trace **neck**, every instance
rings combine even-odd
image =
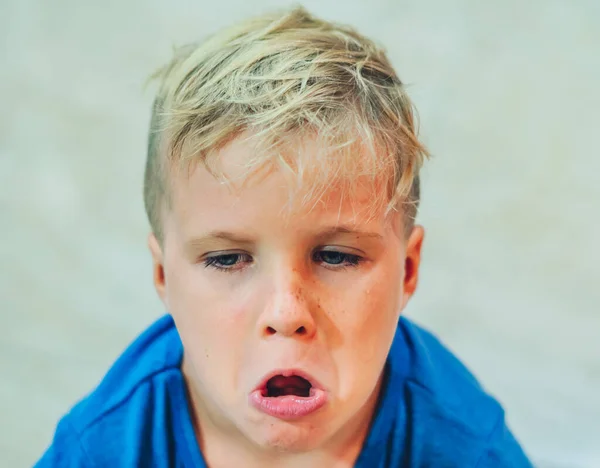
[[[371,396],[361,410],[356,414],[336,433],[319,447],[307,452],[292,453],[265,449],[258,447],[245,437],[236,426],[222,424],[211,418],[210,411],[201,399],[191,383],[193,376],[184,359],[182,368],[188,387],[196,437],[207,465],[211,468],[224,468],[234,466],[243,466],[249,468],[275,467],[280,468],[304,468],[308,466],[318,468],[350,468],[355,464],[369,431],[371,421],[377,404],[382,378],[379,379]]]

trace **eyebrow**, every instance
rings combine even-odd
[[[382,235],[376,232],[370,232],[352,228],[354,227],[344,225],[339,225],[326,229],[318,234],[318,237],[332,237],[338,234],[345,234],[356,235],[361,237],[365,237],[379,239],[383,239]]]
[[[203,236],[191,239],[185,243],[186,248],[194,248],[200,246],[205,243],[215,240],[225,240],[235,244],[250,245],[255,242],[252,238],[227,231],[212,231]],[[360,237],[371,238],[380,240],[384,238],[380,233],[360,230],[346,225],[337,225],[325,229],[317,233],[315,237],[321,239],[331,238],[339,234],[355,235]]]
[[[247,237],[241,236],[231,232],[225,231],[211,231],[205,235],[188,240],[185,244],[187,248],[193,248],[208,242],[215,240],[223,240],[238,244],[243,244],[247,245],[253,243],[253,240]]]

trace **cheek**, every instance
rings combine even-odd
[[[367,336],[382,327],[386,327],[392,322],[397,322],[400,308],[400,302],[402,295],[401,268],[396,265],[390,265],[387,269],[383,266],[354,282],[351,288],[345,289],[335,302],[343,306],[340,327],[354,329],[358,335]],[[340,311],[339,306],[333,306]]]
[[[401,270],[387,269],[379,274],[370,277],[359,285],[349,290],[344,292],[342,301],[344,308],[340,312],[336,320],[338,329],[343,337],[343,345],[335,352],[338,365],[343,366],[347,369],[349,378],[358,378],[365,377],[367,382],[369,376],[374,377],[379,372],[385,361],[395,333],[400,313],[400,302],[402,294],[401,275]]]
[[[242,308],[237,303],[236,293],[229,288],[224,290],[215,286],[215,282],[207,280],[207,275],[214,274],[205,270],[203,266],[172,262],[168,271],[166,292],[169,311],[173,317],[184,346],[186,355],[199,377],[203,380],[220,383],[234,389],[238,380],[237,371],[240,367],[240,360],[244,355],[245,335],[250,326],[243,321]]]
[[[181,256],[174,253],[171,257],[167,258],[165,263],[166,285],[165,289],[169,311],[181,321],[202,323],[204,331],[211,332],[231,315],[231,305],[235,297],[235,292],[225,278],[218,277],[225,274],[212,272],[202,264],[192,264]]]

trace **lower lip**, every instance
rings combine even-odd
[[[311,388],[310,393],[308,397],[303,397],[292,395],[288,395],[276,397],[266,397],[261,390],[255,390],[250,395],[250,401],[252,405],[260,411],[277,418],[288,420],[298,419],[313,413],[317,411],[325,405],[327,401],[327,395],[325,391],[319,389]]]

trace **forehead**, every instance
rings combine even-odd
[[[258,225],[266,226],[274,224],[274,220],[289,227],[301,228],[310,223],[338,223],[346,225],[364,225],[370,223],[388,221],[384,216],[387,199],[384,187],[381,182],[365,176],[355,176],[349,184],[339,180],[322,186],[311,185],[311,168],[299,166],[300,174],[289,172],[275,164],[266,164],[249,174],[248,167],[256,157],[256,147],[244,139],[237,139],[218,152],[216,156],[222,179],[214,176],[203,164],[195,164],[187,173],[177,172],[172,175],[172,193],[171,214],[183,230],[254,228]],[[307,141],[289,150],[299,152],[298,161],[315,158],[321,149],[315,141]]]

